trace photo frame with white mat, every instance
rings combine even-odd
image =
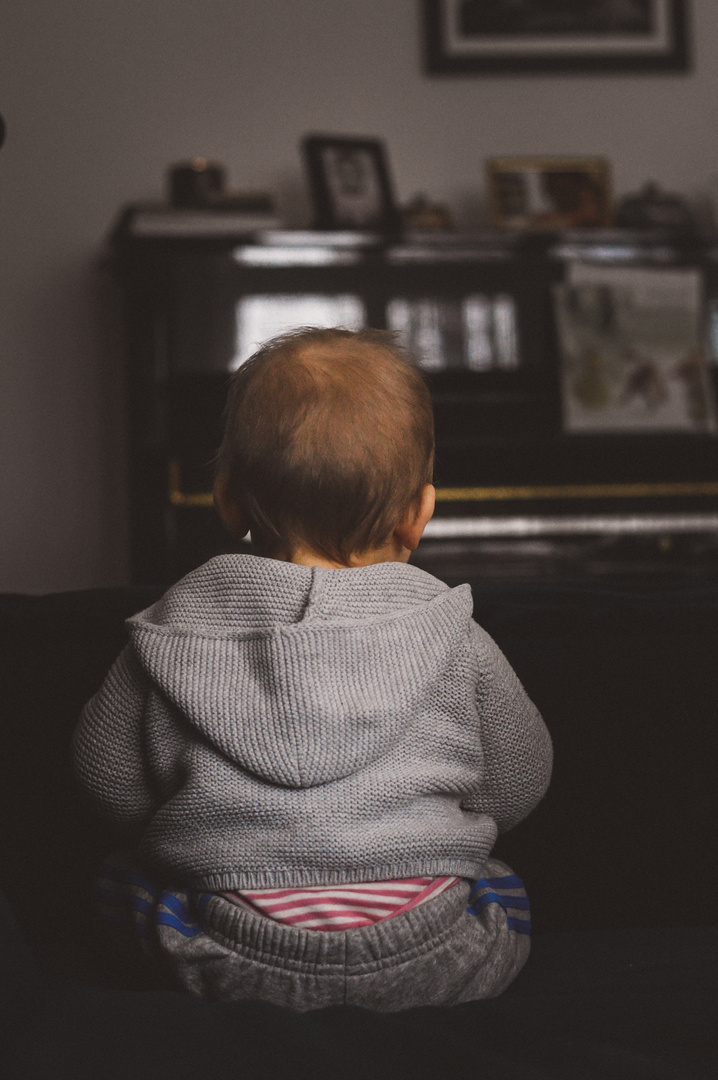
[[[691,67],[690,0],[422,0],[426,70],[430,75],[472,76],[543,74],[645,74],[666,71],[685,72]]]
[[[309,181],[315,227],[319,229],[393,231],[398,227],[399,217],[394,198],[384,143],[378,139],[341,136],[309,135],[302,140],[302,150]]]

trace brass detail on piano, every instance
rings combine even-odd
[[[212,492],[200,492],[184,493],[181,488],[181,475],[180,464],[177,459],[170,459],[168,463],[168,490],[169,500],[172,506],[185,508],[198,507],[213,507],[213,497]]]
[[[580,499],[697,497],[718,496],[718,482],[702,482],[595,484],[584,484],[437,488],[436,496],[437,502],[483,502],[555,499]],[[214,506],[212,492],[182,492],[180,462],[171,458],[168,464],[169,500],[172,506],[186,508]]]
[[[436,499],[442,502],[472,502],[549,499],[600,499],[613,498],[688,497],[718,496],[718,482],[641,483],[547,485],[437,488]]]

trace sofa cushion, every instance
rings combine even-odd
[[[145,1080],[212,1080],[220,1075],[249,1080],[259,1075],[290,1075],[298,1080],[365,1080],[366,1076],[434,1080],[438,1076],[489,1077],[493,1080],[608,1080],[713,1080],[718,1064],[718,1035],[714,1021],[718,1005],[718,928],[593,932],[539,936],[524,973],[500,998],[447,1008],[423,1008],[388,1014],[343,1006],[300,1015],[260,1002],[215,1005],[177,992],[123,992],[49,981],[39,976],[10,912],[0,895],[0,1073],[9,1080]]]

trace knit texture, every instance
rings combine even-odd
[[[341,570],[303,567],[244,554],[216,557],[175,585],[157,604],[128,620],[130,642],[83,713],[73,743],[79,777],[102,809],[133,834],[139,859],[172,882],[199,889],[222,890],[388,880],[424,876],[478,877],[499,829],[507,829],[528,814],[545,792],[551,772],[551,744],[544,723],[494,641],[471,619],[472,601],[469,585],[452,589],[416,567],[394,562]]]

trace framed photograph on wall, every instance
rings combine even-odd
[[[487,0],[423,0],[426,70],[432,74],[476,74],[584,72],[626,72],[687,71],[689,66],[688,0]]]
[[[489,192],[493,224],[496,228],[554,230],[572,228],[600,228],[612,224],[612,206],[610,166],[604,158],[517,157],[492,159],[487,162]]]
[[[398,215],[393,195],[385,150],[382,142],[378,139],[311,135],[303,138],[302,149],[308,175],[314,212],[315,226],[322,229],[336,229],[392,231],[397,227]]]

